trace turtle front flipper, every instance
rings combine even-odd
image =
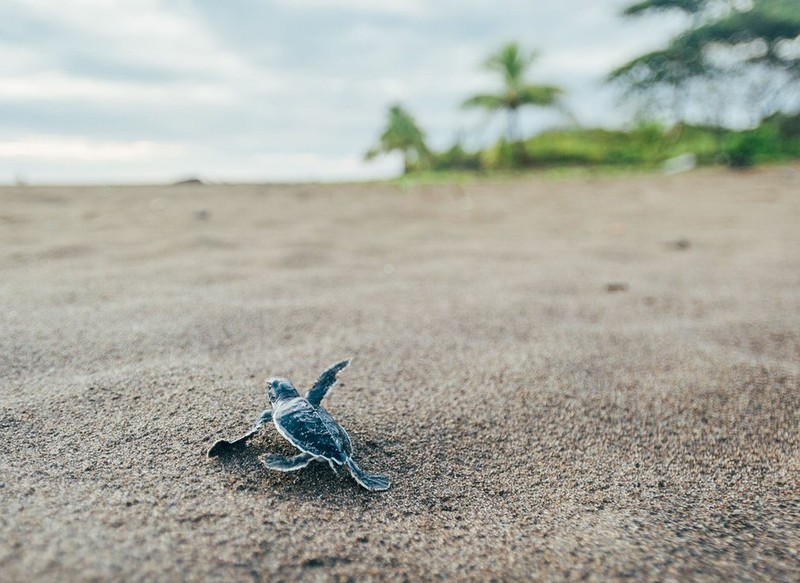
[[[316,383],[308,392],[305,397],[308,402],[315,406],[319,405],[326,394],[336,382],[338,373],[340,372],[350,364],[351,359],[347,359],[332,366],[322,373]]]
[[[389,478],[383,475],[371,474],[366,473],[357,465],[353,459],[348,457],[345,463],[354,479],[363,487],[371,491],[380,491],[387,490],[390,486],[391,483]]]
[[[243,447],[249,439],[257,433],[261,426],[272,420],[272,409],[267,409],[261,413],[254,423],[250,431],[232,442],[225,440],[219,440],[208,450],[207,457],[215,457],[226,454],[231,450],[235,448]]]
[[[295,471],[304,468],[314,459],[313,455],[306,453],[302,453],[294,456],[270,455],[262,458],[262,462],[269,469],[285,472]]]

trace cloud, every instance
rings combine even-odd
[[[17,75],[24,74],[32,70],[41,69],[43,61],[40,53],[32,48],[11,43],[0,41],[0,74],[11,75]]]
[[[166,144],[147,141],[123,142],[98,141],[87,138],[67,136],[27,136],[19,139],[0,141],[0,160],[16,160],[23,159],[45,161],[115,162],[138,161],[168,157],[177,157],[185,151],[184,146],[177,144]]]
[[[370,14],[401,16],[420,18],[429,16],[433,8],[421,0],[383,0],[379,1],[369,0],[274,0],[274,4],[288,10],[297,10],[306,11],[311,10],[342,11],[361,15]]]
[[[111,81],[93,78],[69,76],[58,73],[41,73],[32,75],[0,77],[0,101],[66,101],[77,100],[125,104],[193,102],[198,103],[233,103],[234,94],[224,86],[180,83],[147,83],[127,81]]]
[[[384,178],[398,173],[403,166],[399,156],[390,156],[384,157],[373,163],[365,163],[362,156],[343,156],[337,157],[325,156],[309,153],[273,153],[255,156],[252,164],[239,165],[233,162],[213,170],[210,178],[218,180],[245,180],[261,181],[266,180],[289,181],[321,181],[360,180]]]
[[[19,139],[0,140],[0,178],[8,181],[33,179],[40,183],[82,184],[93,183],[109,184],[130,182],[143,183],[167,183],[183,177],[198,176],[209,182],[336,181],[366,180],[384,178],[397,174],[403,166],[399,156],[387,156],[369,164],[357,155],[336,156],[299,152],[281,152],[241,155],[234,152],[228,153],[201,146],[144,141],[126,142],[96,140],[66,136],[27,136]]]
[[[117,61],[133,61],[140,65],[177,72],[225,72],[229,74],[242,74],[250,71],[246,61],[239,55],[229,52],[215,42],[213,33],[201,24],[187,2],[170,3],[158,0],[61,0],[54,2],[47,0],[6,0],[39,26],[52,28],[68,38],[102,51],[102,55]],[[65,48],[80,51],[80,43]]]

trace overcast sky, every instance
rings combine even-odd
[[[3,0],[0,4],[0,184],[22,179],[32,183],[167,182],[195,175],[211,181],[249,181],[357,179],[397,174],[401,164],[395,156],[364,163],[362,154],[378,139],[389,104],[400,102],[414,114],[434,148],[450,145],[458,135],[469,146],[496,138],[501,128],[482,114],[460,110],[460,103],[473,93],[493,91],[500,81],[479,67],[486,55],[508,40],[542,52],[531,74],[534,81],[562,86],[567,92],[566,103],[583,125],[620,125],[628,116],[601,81],[611,69],[633,57],[663,45],[681,24],[675,19],[622,20],[618,15],[626,0],[435,0]],[[532,110],[523,115],[527,132],[565,123],[557,114]]]

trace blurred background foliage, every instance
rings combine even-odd
[[[423,132],[399,103],[390,107],[386,129],[377,145],[367,153],[367,159],[396,150],[403,153],[406,173],[417,171],[503,170],[561,166],[619,167],[655,167],[677,156],[691,155],[694,164],[725,164],[739,168],[800,157],[800,2],[796,0],[647,0],[629,5],[620,16],[633,19],[652,17],[664,12],[680,12],[686,16],[687,28],[674,37],[663,49],[642,55],[608,73],[608,82],[619,89],[621,101],[636,113],[627,129],[582,128],[561,103],[565,88],[532,82],[528,79],[538,53],[511,42],[489,55],[483,66],[501,77],[497,92],[467,97],[462,106],[506,115],[505,131],[497,142],[483,149],[467,151],[460,140],[443,152],[434,152],[426,146]],[[564,113],[565,125],[527,138],[520,133],[519,111],[530,107],[555,108]]]

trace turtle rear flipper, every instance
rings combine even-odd
[[[365,472],[356,464],[352,458],[348,458],[345,463],[354,479],[363,487],[371,491],[378,491],[387,490],[390,486],[390,480],[386,476],[374,474],[369,474]]]

